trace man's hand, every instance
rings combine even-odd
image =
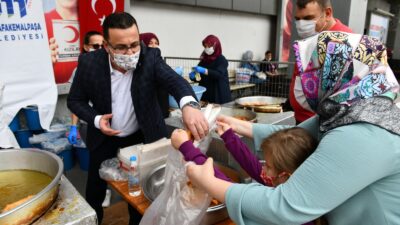
[[[199,109],[196,109],[190,106],[184,106],[182,110],[182,115],[183,121],[185,125],[190,131],[196,140],[199,140],[205,137],[208,133],[209,127],[208,128],[208,123],[203,114]]]
[[[122,132],[121,131],[112,129],[110,125],[109,121],[112,117],[112,114],[104,114],[106,115],[102,115],[99,123],[101,132],[106,135],[109,136],[113,136],[117,135]]]
[[[53,64],[57,62],[58,48],[58,44],[57,46],[56,41],[54,37],[53,37],[49,39],[49,45],[51,56],[52,62]]]
[[[179,150],[180,146],[185,142],[189,140],[190,140],[189,134],[184,130],[182,129],[175,129],[172,134],[171,137],[171,143],[174,148],[178,150]]]

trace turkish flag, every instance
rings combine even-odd
[[[84,36],[89,31],[97,31],[102,33],[102,24],[105,18],[112,13],[117,12],[124,12],[124,0],[83,0],[78,2],[79,21],[80,27],[80,33],[81,47],[83,46]]]

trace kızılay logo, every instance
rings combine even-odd
[[[27,15],[26,5],[28,0],[0,0],[0,14],[1,16],[4,12],[5,14],[4,9],[2,6],[5,1],[5,4],[8,16],[10,17],[14,15],[15,15],[14,8],[14,2],[16,2],[19,7],[20,16],[21,18]]]

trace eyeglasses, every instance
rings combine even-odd
[[[108,41],[108,45],[114,50],[116,51],[114,52],[121,54],[126,54],[130,49],[133,53],[134,51],[134,50],[140,46],[140,42],[135,42],[130,45],[131,46],[121,45],[117,45],[115,46],[111,45]]]
[[[97,50],[103,48],[103,45],[101,44],[88,44],[94,48],[92,49],[96,49]]]

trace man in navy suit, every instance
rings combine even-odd
[[[90,153],[90,159],[86,192],[86,200],[95,209],[100,225],[103,217],[103,210],[101,205],[105,195],[107,185],[99,176],[100,165],[104,160],[115,157],[119,148],[141,143],[150,143],[166,136],[166,128],[161,109],[158,103],[156,87],[160,86],[169,92],[179,102],[185,124],[197,140],[203,137],[208,133],[208,124],[201,111],[191,86],[162,60],[159,49],[142,45],[139,39],[139,30],[135,19],[129,13],[113,13],[103,21],[104,49],[81,55],[79,59],[76,74],[67,100],[68,108],[80,118],[88,123],[87,139],[86,143]],[[140,214],[131,207],[128,207],[130,215],[130,224],[138,224],[141,218]]]

